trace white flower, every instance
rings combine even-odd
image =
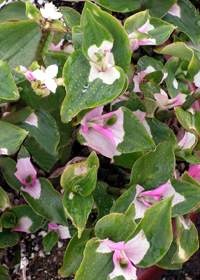
[[[43,17],[47,19],[51,19],[55,20],[61,18],[63,16],[62,13],[58,12],[58,9],[51,3],[46,3],[44,7],[45,8],[40,8],[40,11]]]
[[[56,65],[49,65],[45,71],[45,72],[41,70],[38,69],[32,72],[32,76],[36,78],[34,79],[41,81],[50,91],[54,93],[56,92],[57,84],[53,78],[55,78],[58,72],[58,66]]]

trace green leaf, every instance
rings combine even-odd
[[[185,171],[182,177],[182,180],[190,183],[194,185],[195,185],[200,188],[200,186],[195,179],[194,179],[189,175],[187,171]]]
[[[134,216],[135,214],[134,205],[131,205],[125,213],[126,214],[118,213],[112,213],[108,215],[105,216],[98,221],[95,227],[95,233],[97,237],[103,240],[104,239],[108,238],[113,241],[115,242],[124,241],[133,231],[136,227],[136,225],[134,222]],[[121,230],[122,228],[123,227],[123,230]]]
[[[63,201],[63,205],[67,215],[68,215],[74,225],[78,230],[78,238],[80,238],[90,213],[94,202],[91,194],[87,196],[83,196],[77,193],[72,191],[72,188],[69,187],[66,191],[64,195]]]
[[[72,191],[76,192],[84,196],[90,195],[91,193],[94,189],[96,185],[97,175],[97,170],[99,166],[99,161],[97,156],[95,152],[93,151],[87,159],[87,160],[72,164],[69,164],[64,171],[61,177],[61,186],[66,189],[69,187],[72,188]]]
[[[17,88],[11,73],[10,67],[4,62],[2,61],[0,61],[0,101],[2,99],[8,102],[9,101],[14,101],[18,100],[20,96]]]
[[[173,264],[172,261],[173,258],[175,253],[176,253],[177,249],[176,239],[174,238],[173,242],[172,242],[170,247],[169,249],[162,259],[157,263],[156,262],[156,266],[158,266],[164,269],[177,270],[182,268],[182,264]]]
[[[26,21],[11,23],[9,22],[0,24],[0,48],[1,50],[0,55],[0,59],[7,63],[10,67],[14,78],[17,83],[20,81],[25,79],[24,76],[13,71],[20,65],[24,65],[27,69],[32,63],[32,62],[36,60],[37,47],[41,38],[40,25],[36,21],[32,20],[26,20]],[[7,34],[7,36],[4,35]]]
[[[16,217],[14,213],[6,212],[2,214],[0,221],[0,225],[5,228],[13,228],[15,226],[16,222]]]
[[[116,197],[110,194],[109,194],[107,190],[108,186],[105,182],[98,181],[96,187],[92,193],[93,197],[98,209],[98,220],[108,214],[109,214],[110,210],[116,199]]]
[[[80,25],[80,14],[75,10],[71,8],[67,7],[60,7],[59,9],[60,11],[63,15],[64,20],[68,27],[71,29],[75,26],[78,25]]]
[[[12,113],[11,111],[9,114],[2,118],[3,121],[9,123],[16,125],[15,124],[23,123],[31,114],[32,112],[33,114],[33,110],[27,107],[28,108],[24,108],[19,111]]]
[[[131,56],[131,49],[129,40],[127,34],[125,30],[119,21],[114,17],[108,13],[101,10],[100,8],[88,1],[85,4],[81,19],[81,27],[83,23],[82,23],[84,16],[85,11],[88,9],[90,10],[93,16],[97,22],[101,25],[111,34],[114,39],[114,45],[112,49],[112,52],[114,56],[115,64],[116,65],[120,67],[126,72],[128,69],[130,64]]]
[[[73,45],[75,50],[80,49],[82,47],[83,35],[83,30],[82,28],[78,26],[74,26],[72,29],[72,37]]]
[[[24,143],[23,144],[30,153],[34,161],[43,169],[48,172],[49,172],[53,165],[59,160],[60,156],[56,151],[54,155],[53,155],[44,150],[37,142],[34,137],[28,137]]]
[[[61,277],[67,277],[72,274],[75,274],[79,267],[82,261],[83,257],[83,253],[87,241],[90,240],[92,231],[91,229],[84,229],[82,233],[81,238],[78,238],[78,233],[75,234],[70,241],[68,245],[64,256],[63,263],[62,267],[58,270],[58,274],[59,273]]]
[[[156,145],[163,141],[168,140],[172,141],[172,142],[174,146],[177,145],[177,140],[175,135],[171,129],[165,124],[156,119],[152,118],[145,118],[145,119],[147,123],[150,128],[151,133],[153,141],[154,141]]]
[[[72,139],[72,135],[75,129],[74,125],[72,121],[68,123],[63,123],[61,120],[60,112],[60,108],[59,107],[52,111],[51,113],[54,118],[56,121],[57,126],[59,131],[60,137],[60,141],[57,148],[60,149],[60,148],[65,146],[69,144],[69,143],[73,141]]]
[[[120,74],[120,78],[115,80],[112,84],[106,84],[99,78],[97,78],[91,82],[89,82],[89,73],[91,67],[88,60],[84,56],[80,50],[77,50],[69,57],[63,69],[63,76],[65,79],[65,85],[67,93],[62,105],[61,110],[61,116],[63,122],[68,122],[81,111],[88,108],[92,108],[106,104],[115,99],[121,92],[124,86],[125,78],[123,70],[119,67],[115,67]]]
[[[157,188],[167,182],[171,178],[172,178],[174,173],[175,163],[174,154],[171,141],[166,141],[161,143],[156,147],[155,151],[152,151],[146,154],[137,160],[132,169],[130,182],[129,186],[132,186],[134,184],[138,184],[145,188],[145,190],[149,190]]]
[[[48,96],[43,98],[35,93],[30,84],[28,81],[24,81],[23,83],[20,83],[20,87],[24,88],[23,89],[20,93],[21,98],[27,103],[27,105],[31,107],[32,109],[39,110],[51,111],[55,109],[56,108],[60,107],[63,100],[65,96],[65,91],[64,87],[58,87],[55,94],[51,94]]]
[[[141,151],[142,152],[137,152],[122,154],[118,156],[114,156],[114,160],[113,164],[121,166],[127,168],[132,169],[133,165],[136,161],[136,160],[140,158],[144,153]]]
[[[92,60],[88,53],[88,49],[92,46],[97,45],[95,46],[100,47],[103,42],[106,41],[113,42],[113,38],[111,34],[101,25],[96,21],[89,9],[87,9],[84,14],[83,21],[82,19],[83,33],[83,45],[82,49],[83,53],[87,59]]]
[[[9,212],[14,214],[15,215],[17,224],[16,223],[16,227],[17,225],[20,220],[21,219],[26,217],[27,218],[30,220],[31,220],[32,223],[29,229],[28,229],[30,233],[33,233],[37,231],[42,225],[43,221],[43,217],[40,216],[35,213],[29,205],[18,205],[9,210]]]
[[[174,29],[175,27],[167,22],[157,18],[151,18],[149,15],[148,10],[144,10],[146,11],[139,12],[127,18],[124,24],[126,31],[130,34],[134,32],[135,34],[135,38],[141,40],[145,38],[151,38],[155,39],[156,45],[162,44],[162,43],[166,41]],[[146,34],[141,32],[137,31],[138,28],[142,26],[146,23],[148,19],[151,26],[151,30],[147,31]]]
[[[21,127],[28,131],[30,136],[33,136],[41,147],[45,149],[49,154],[54,155],[56,151],[60,138],[58,130],[56,123],[54,119],[49,113],[44,111],[37,110],[33,113],[37,121],[37,125],[36,126],[25,122],[19,126]]]
[[[189,130],[194,128],[193,125],[193,115],[191,113],[184,110],[180,107],[176,107],[175,110],[176,116],[178,120],[185,129]]]
[[[60,193],[56,191],[48,180],[44,178],[39,178],[39,179],[41,186],[41,192],[40,197],[39,199],[35,199],[28,194],[28,193],[21,190],[20,190],[25,199],[31,206],[36,213],[44,217],[49,220],[59,224],[67,226],[68,225],[67,220],[67,219],[62,203],[62,197]]]
[[[190,63],[188,63],[187,71],[188,69],[188,75],[186,76],[187,80],[191,81],[192,83],[194,77],[200,70],[200,60],[196,53],[191,48],[187,46],[182,42],[175,42],[177,43],[173,43],[161,48],[156,49],[155,51],[158,53],[172,55],[181,58],[181,59],[186,61]]]
[[[40,12],[33,4],[28,1],[25,2],[26,6],[26,14],[28,18],[33,19],[38,19],[38,17],[41,13]]]
[[[57,242],[59,237],[59,236],[57,232],[49,232],[43,239],[43,243],[44,249],[46,253],[50,252],[51,250]]]
[[[150,65],[150,68],[154,68],[151,70],[156,69],[153,71],[160,71],[164,70],[164,65],[159,61],[151,57],[147,56],[145,56],[141,57],[138,61],[137,66],[137,73],[142,72],[140,71],[145,71]]]
[[[7,194],[1,186],[0,189],[0,198],[1,196],[0,205],[0,213],[1,211],[4,212],[7,208],[11,208],[11,204],[9,198]]]
[[[191,183],[176,179],[172,179],[171,182],[171,183],[173,187],[177,193],[184,197],[184,199],[183,201],[176,204],[172,207],[172,216],[175,217],[186,214],[192,210],[194,208],[200,204],[200,189],[198,186],[191,184]]]
[[[14,174],[16,170],[16,162],[10,158],[8,157],[0,157],[0,163],[1,171],[5,179],[8,184],[9,185],[14,189],[20,191],[20,189],[22,185],[20,181],[14,176]]]
[[[134,232],[129,236],[126,242],[136,236],[142,229],[147,240],[150,244],[150,246],[144,257],[137,265],[139,267],[148,267],[154,264],[160,260],[164,256],[168,250],[171,244],[173,238],[171,220],[171,204],[173,197],[167,199],[159,202],[146,209],[144,217],[136,228]]]
[[[180,31],[184,32],[192,41],[196,46],[198,46],[200,37],[199,29],[200,23],[200,19],[199,14],[195,7],[191,2],[192,1],[184,0],[177,0],[177,4],[180,10],[180,17],[167,13],[164,17],[163,19],[177,26],[177,30]]]
[[[117,200],[112,207],[110,211],[112,213],[125,213],[129,207],[133,202],[134,199],[136,195],[136,185],[133,185],[120,196]]]
[[[0,121],[0,136],[1,134],[0,143],[0,149],[5,149],[5,154],[11,155],[12,154],[16,152],[19,148],[21,144],[25,138],[28,133],[23,129],[17,127],[11,124],[4,122]]]
[[[18,2],[9,3],[9,5],[5,5],[0,11],[0,23],[2,23],[8,21],[12,21],[27,20],[26,14],[25,3],[24,3],[20,1]],[[1,2],[3,2],[2,0]]]
[[[157,17],[159,18],[164,16],[167,12],[176,2],[176,0],[162,0],[162,4],[160,1],[161,0],[140,0],[141,8],[143,10],[144,10],[148,9],[151,16],[153,17]]]
[[[0,265],[0,270],[1,280],[10,280],[10,278],[8,274],[9,269],[5,266],[4,265]],[[3,0],[2,1],[3,3]]]
[[[145,128],[138,117],[133,114],[130,110],[122,106],[122,110],[124,114],[124,119],[123,126],[125,134],[122,142],[118,144],[117,149],[119,151],[123,153],[128,153],[142,151],[152,150],[155,146],[153,141],[148,134]]]
[[[0,157],[0,164],[2,171],[4,177],[6,181],[13,189],[21,191],[26,201],[30,204],[33,209],[37,214],[42,216],[49,220],[62,225],[68,225],[66,215],[62,203],[62,198],[61,194],[56,191],[48,180],[44,178],[39,178],[41,186],[41,193],[39,199],[35,199],[31,197],[28,193],[22,191],[21,188],[23,186],[20,181],[16,178],[14,174],[16,170],[16,162],[10,158]]]
[[[133,1],[131,0],[120,1],[110,0],[95,0],[93,1],[108,9],[113,11],[125,13],[138,9],[140,5],[140,1],[138,0]]]
[[[113,265],[113,261],[112,257],[113,253],[107,253],[103,254],[97,252],[98,247],[100,246],[100,242],[98,238],[94,238],[87,242],[86,247],[84,253],[84,258],[79,269],[76,274],[75,280],[96,280],[98,274],[98,280],[103,280],[107,279],[108,274],[111,273],[114,267]],[[91,259],[92,261],[92,266],[91,263]]]
[[[3,229],[2,233],[1,231],[0,234],[0,248],[11,247],[17,244],[18,243],[19,237],[17,233],[15,232],[13,232],[8,229]]]
[[[173,263],[182,263],[187,261],[190,257],[192,255],[198,250],[199,246],[198,233],[196,228],[194,224],[188,219],[190,218],[179,217],[181,218],[176,218],[176,225],[178,234],[177,239],[177,251],[174,256],[173,261]],[[187,246],[189,242],[190,246]]]

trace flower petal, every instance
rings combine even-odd
[[[71,238],[70,231],[69,233],[69,228],[67,226],[59,225],[58,228],[58,233],[60,238],[63,239]]]
[[[26,192],[35,199],[39,199],[40,198],[41,190],[41,185],[39,180],[37,178],[34,184],[35,185],[30,186],[22,187],[21,188],[22,191]]]
[[[57,83],[51,78],[46,78],[45,80],[45,84],[48,89],[52,92],[55,93],[57,88]]]
[[[32,179],[32,184],[34,184],[36,180],[37,173],[30,160],[30,156],[29,158],[21,158],[17,161],[17,165],[16,166],[17,170],[14,174],[21,183],[27,186],[31,186],[26,182],[26,180],[29,175]]]
[[[96,251],[98,253],[110,253],[113,251],[107,246],[108,242],[110,242],[108,238],[103,240],[99,240],[100,242],[100,244]]]
[[[162,197],[163,200],[168,198],[172,196],[173,194],[174,196],[174,197],[172,201],[172,206],[173,206],[185,200],[184,196],[183,196],[175,191],[175,190],[172,186],[170,181],[168,181],[168,184],[163,192]]]
[[[23,232],[30,233],[29,229],[31,226],[33,222],[27,217],[23,217],[19,219],[18,224],[20,224],[16,227],[11,230],[13,231],[18,231]]]
[[[55,223],[48,223],[48,228],[51,229],[57,230],[58,229],[58,225]]]
[[[31,113],[31,115],[26,119],[25,123],[27,123],[36,127],[38,127],[38,120],[37,116],[33,113]]]
[[[172,15],[180,18],[181,17],[180,12],[180,7],[175,3],[168,12],[168,13]]]
[[[53,78],[57,76],[58,72],[58,67],[55,63],[54,65],[51,65],[46,68],[45,73],[46,77],[51,78]]]
[[[89,129],[86,134],[83,129],[84,128],[80,128],[79,133],[84,137],[86,141],[86,142],[82,144],[90,147],[96,151],[107,157],[112,159],[115,155],[119,155],[121,154],[116,148],[115,144],[103,134],[97,130],[93,128],[89,128]]]
[[[103,72],[99,72],[98,78],[99,78],[104,82],[102,83],[108,84],[110,85],[114,83],[114,81],[120,78],[120,73],[115,67],[111,67],[110,69]]]
[[[44,81],[46,76],[45,75],[45,74],[42,70],[38,69],[32,72],[32,76],[37,80],[41,81],[42,83]]]
[[[122,276],[126,279],[124,280],[136,280],[137,278],[136,271],[137,271],[136,267],[133,266],[129,260],[127,260],[128,262],[128,266],[123,268],[120,264],[120,260],[123,259],[125,259],[123,254],[121,253],[123,252],[114,252],[113,257],[114,266],[114,270],[109,274],[110,279],[112,279],[118,276]]]
[[[135,208],[135,215],[134,219],[144,218],[143,217],[145,212],[148,207],[142,202],[138,200],[138,198],[144,189],[142,186],[138,185],[136,187],[136,194],[134,199],[132,203],[134,204]]]
[[[134,264],[138,264],[144,257],[150,246],[150,244],[146,238],[146,237],[143,230],[141,230],[136,236],[131,239],[126,243],[125,244],[125,249],[124,251],[126,255]]]

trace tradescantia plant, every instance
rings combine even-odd
[[[194,224],[189,218],[190,214],[199,212],[200,206],[199,153],[200,117],[198,103],[200,83],[200,17],[194,5],[189,0],[137,1],[95,0],[85,1],[82,13],[65,6],[58,8],[48,2],[39,9],[29,1],[16,1],[3,6],[0,12],[0,159],[1,175],[0,202],[0,248],[16,245],[19,240],[18,231],[32,233],[43,227],[48,232],[43,241],[46,252],[50,251],[59,238],[70,239],[59,274],[63,278],[75,273],[75,280],[115,279],[132,280],[140,279],[137,268],[146,268],[154,265],[166,269],[179,269],[198,248],[198,235]],[[176,161],[184,161],[189,168],[180,178],[176,168]],[[22,201],[17,204],[9,199],[10,188],[21,195]],[[9,279],[6,266],[1,265],[0,270],[5,279]],[[122,14],[123,22],[117,19],[115,11]]]

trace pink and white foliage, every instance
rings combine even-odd
[[[176,4],[178,3],[175,3],[168,12],[170,14],[179,18],[181,17],[181,12],[180,7]]]
[[[105,156],[112,159],[116,155],[122,154],[117,150],[117,145],[122,142],[125,133],[123,127],[123,123],[124,115],[122,109],[119,109],[115,111],[102,115],[103,111],[103,106],[96,108],[90,112],[85,116],[81,122],[81,127],[79,131],[80,135],[82,135],[86,141],[83,144],[91,148]],[[116,117],[115,123],[109,126],[109,121],[112,117]]]
[[[22,186],[21,189],[22,191],[26,192],[35,199],[39,199],[40,198],[41,190],[41,186],[40,182],[37,178],[37,173],[31,162],[29,157],[27,158],[21,158],[17,161],[17,165],[16,166],[17,170],[14,174],[17,178],[25,187]]]
[[[97,78],[99,78],[106,84],[112,84],[115,80],[120,78],[120,74],[118,70],[114,67],[113,66],[115,65],[114,58],[113,54],[111,52],[113,45],[113,43],[108,41],[103,41],[103,42],[100,47],[95,46],[97,45],[92,45],[88,50],[88,56],[90,57],[91,61],[89,62],[91,67],[89,75],[89,81],[91,82]]]
[[[33,222],[32,222],[30,218],[26,217],[23,217],[19,219],[18,224],[16,227],[12,229],[12,231],[16,231],[30,233],[30,231],[29,230]]]
[[[157,70],[152,67],[153,66],[148,66],[145,70],[140,72],[136,75],[135,74],[133,79],[134,85],[134,92],[141,92],[140,87],[139,88],[140,83],[142,83],[144,77],[147,75],[156,71]],[[160,83],[158,84],[161,84],[166,78],[168,74],[164,72],[163,73],[163,77]]]
[[[185,131],[185,133],[183,137],[178,143],[178,146],[182,149],[180,150],[191,149],[194,144],[195,144],[196,140],[196,138],[194,134],[190,132]]]
[[[31,82],[35,80],[35,78],[32,74],[33,71],[31,70],[29,70],[25,67],[21,65],[20,64],[19,69],[18,71],[23,74],[28,81]]]
[[[172,206],[173,206],[185,200],[184,196],[183,196],[176,192],[174,188],[172,186],[169,180],[165,183],[165,184],[153,190],[148,191],[144,191],[143,187],[139,185],[136,186],[136,195],[132,203],[135,205],[135,219],[143,218],[145,212],[147,208],[160,201],[168,198],[174,195],[174,197],[172,201]]]
[[[56,230],[58,233],[60,238],[63,239],[71,238],[70,231],[69,233],[69,229],[67,226],[59,225],[55,224],[57,223],[48,223],[48,228],[51,229]]]
[[[186,96],[187,95],[179,93],[175,98],[171,99],[170,99],[165,91],[161,89],[161,93],[158,93],[154,94],[154,98],[156,99],[158,107],[159,107],[158,111],[164,110],[168,110],[175,107],[180,106],[185,102]]]
[[[109,253],[114,252],[113,257],[114,268],[113,270],[109,275],[110,279],[112,279],[118,276],[122,276],[127,280],[136,280],[137,278],[137,274],[136,276],[137,268],[134,266],[136,265],[143,259],[148,250],[150,246],[150,244],[146,238],[145,234],[144,233],[142,229],[138,234],[127,242],[118,242],[116,243],[109,240],[110,239],[101,240],[100,246],[97,248],[96,252],[99,253]]]
[[[134,32],[133,32],[129,34],[128,37],[130,41],[131,49],[133,51],[137,50],[141,45],[156,45],[156,40],[152,38],[146,38],[140,39],[142,40],[137,39],[137,34]],[[141,33],[145,33],[148,34],[148,30],[149,31],[154,29],[154,26],[151,25],[148,18],[145,24],[141,26],[141,27],[136,30]]]

